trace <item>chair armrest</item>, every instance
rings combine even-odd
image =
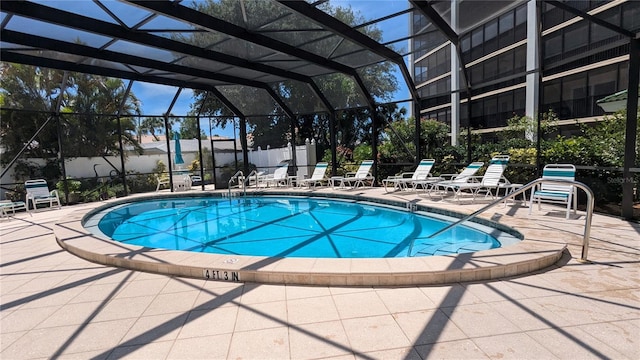
[[[439,177],[445,180],[450,180],[456,177],[459,174],[440,174]]]

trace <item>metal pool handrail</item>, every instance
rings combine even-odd
[[[238,180],[238,176],[243,176],[243,172],[242,171],[238,171],[229,179],[228,183],[228,187],[229,199],[231,199],[231,184],[235,179],[236,181]],[[244,190],[246,196],[246,187]]]
[[[482,208],[439,230],[427,237],[427,238],[432,238],[454,227],[475,217],[490,208],[508,199],[516,196],[528,190],[541,183],[557,184],[564,185],[572,185],[583,190],[587,195],[587,203],[585,227],[583,238],[582,252],[580,261],[587,262],[590,234],[594,205],[594,195],[592,190],[586,185],[578,181],[557,179],[552,180],[548,179],[536,179],[509,194],[490,203]],[[408,256],[411,257],[411,253],[414,245],[415,240],[411,242],[408,251]]]
[[[243,187],[246,189],[246,188],[250,182],[250,179],[252,175],[255,175],[256,187],[257,189],[258,185],[258,171],[254,169],[254,170],[251,171],[244,181]],[[246,195],[246,191],[245,189],[245,193]]]

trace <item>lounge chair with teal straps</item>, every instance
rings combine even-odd
[[[298,184],[300,186],[314,187],[319,184],[322,185],[322,183],[327,181],[326,176],[326,172],[328,168],[328,162],[320,162],[315,165],[315,168],[310,178],[300,180]]]
[[[394,176],[391,176],[386,179],[382,180],[383,185],[387,193],[390,186],[394,190],[404,190],[409,189],[409,186],[414,187],[418,184],[428,182],[429,178],[436,179],[431,177],[431,170],[435,162],[435,159],[422,159],[414,172],[404,172]]]
[[[486,196],[496,197],[497,190],[501,183],[508,181],[504,178],[503,174],[509,162],[509,155],[497,155],[492,158],[483,176],[471,176],[467,178],[467,181],[444,185],[439,182],[437,185],[454,191],[454,200],[459,200],[462,192],[467,191],[473,195],[473,202],[480,192],[484,192]]]
[[[575,215],[577,207],[577,198],[576,194],[577,188],[570,184],[545,183],[544,181],[533,187],[529,205],[529,214],[531,214],[534,201],[538,202],[538,210],[540,210],[542,202],[566,205],[566,214],[565,218],[569,220],[569,216],[572,206]],[[576,169],[574,165],[570,164],[549,164],[544,167],[543,172],[542,180],[569,180],[574,181]]]
[[[439,177],[440,181],[435,182],[429,187],[425,187],[425,191],[427,191],[430,195],[432,190],[436,190],[442,189],[442,193],[443,197],[447,189],[454,189],[456,185],[467,183],[471,181],[475,175],[480,169],[484,164],[484,162],[473,162],[464,168],[460,173],[456,174],[441,174]]]
[[[28,180],[25,182],[26,198],[26,208],[29,212],[30,203],[34,210],[36,210],[38,204],[48,204],[50,208],[53,208],[54,204],[57,204],[57,209],[61,208],[61,205],[57,190],[50,191],[47,184],[46,180],[42,179],[38,179],[34,180]]]

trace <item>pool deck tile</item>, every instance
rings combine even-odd
[[[529,216],[527,207],[498,206],[482,216],[519,229],[529,241],[517,247],[491,250],[468,256],[403,259],[328,261],[280,260],[160,251],[134,251],[120,245],[87,238],[77,224],[82,210],[95,206],[86,204],[21,214],[0,221],[0,359],[121,359],[412,359],[463,358],[467,359],[580,358],[640,359],[640,224],[602,215],[594,215],[588,263],[580,262],[584,214],[566,221],[560,212],[545,208]],[[470,213],[483,205],[459,205],[406,192],[388,193],[376,188],[361,191],[374,198],[415,201],[421,204]],[[242,283],[203,280],[202,268],[221,269],[246,270]],[[128,259],[154,273],[102,265],[99,261],[122,262]],[[68,246],[75,248],[91,262],[63,250],[55,240],[53,228]],[[187,277],[167,275],[176,269],[181,263]],[[290,281],[286,284],[261,284],[253,281]],[[557,259],[553,249],[567,247]],[[339,195],[354,191],[333,191]],[[315,281],[316,285],[298,285]]]

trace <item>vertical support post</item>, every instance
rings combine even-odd
[[[636,145],[638,117],[637,119],[640,76],[640,39],[633,37],[630,41],[630,50],[628,75],[627,106],[627,115],[625,133],[625,148],[624,161],[623,180],[622,217],[626,219],[633,219],[633,200],[634,174],[630,170],[635,167],[636,157]]]
[[[372,186],[376,184],[377,180],[378,168],[378,112],[374,105],[371,107],[372,119],[372,156],[373,160],[372,175],[373,177]]]
[[[471,163],[473,161],[472,158],[472,142],[471,135],[472,137],[471,126],[471,119],[472,115],[471,102],[472,102],[471,97],[471,89],[467,87],[467,117],[468,121],[467,132],[467,163]]]
[[[196,121],[197,126],[198,140],[199,158],[200,170],[201,188],[204,192],[205,188],[204,166],[203,159],[202,146],[201,131],[200,116],[209,96],[209,92],[206,92],[204,100],[202,102],[197,114]],[[234,141],[235,143],[235,138]]]
[[[168,164],[169,179],[169,183],[170,191],[173,192],[174,186],[173,188],[172,169],[171,151],[170,146],[170,137],[169,128],[168,115],[166,112],[163,116],[164,120],[165,130],[165,139],[167,148]]]
[[[459,54],[458,48],[459,44],[451,42],[450,47],[451,57],[451,93],[450,97],[451,105],[451,121],[450,125],[451,139],[451,145],[457,147],[460,128],[460,73],[461,59],[455,55]],[[458,29],[459,15],[459,0],[451,0],[451,27],[454,29]]]
[[[419,99],[415,99],[413,104],[414,108],[415,130],[415,134],[414,138],[416,152],[415,153],[415,164],[418,164],[422,158],[421,151],[422,151],[421,146],[421,119],[420,104]]]
[[[65,203],[69,204],[69,195],[65,161],[62,139],[62,128],[60,120],[60,109],[66,88],[68,76],[68,72],[66,70],[63,75],[60,94],[57,99],[55,111],[55,115],[57,126],[57,134],[59,150],[59,159],[61,167],[62,177],[64,186],[65,198]],[[35,202],[34,204],[33,204],[35,209]]]
[[[243,115],[240,119],[240,139],[242,147],[243,157],[243,173],[249,174],[249,168],[248,147],[247,140],[246,123],[246,119]]]
[[[217,184],[216,169],[215,153],[214,143],[213,139],[210,139],[211,148],[212,154],[212,179],[214,186]],[[236,151],[235,146],[235,138],[234,141],[234,151]]]
[[[540,71],[539,60],[539,36],[540,32],[537,13],[538,1],[534,0],[530,0],[527,4],[527,27],[526,70],[526,92],[525,115],[539,124],[541,119],[538,117],[539,110]],[[532,142],[538,138],[538,134],[534,134],[527,131],[524,136]],[[539,127],[536,127],[536,133],[538,133]]]
[[[122,131],[121,118],[119,114],[117,116],[118,131],[119,143],[119,147],[121,166],[121,177],[123,182],[124,194],[126,196],[128,196],[126,177],[124,161],[124,147],[122,139]]]
[[[201,189],[205,191],[204,172],[203,156],[202,149],[201,129],[200,120],[200,114],[198,114],[196,118],[197,125],[198,141],[199,164],[200,164],[199,168],[201,183]]]
[[[332,164],[331,171],[331,176],[337,176],[337,141],[336,136],[337,138],[336,131],[336,111],[330,111],[329,116],[329,122],[330,132],[329,130],[330,137],[331,159]]]
[[[65,203],[68,204],[69,202],[69,192],[67,179],[66,172],[65,160],[63,148],[62,137],[62,128],[60,120],[60,116],[57,112],[55,115],[57,126],[57,134],[59,150],[59,160],[61,168],[63,184],[64,188],[65,196]],[[35,203],[34,206],[35,208]]]
[[[236,119],[234,116],[233,120],[234,132],[234,167],[236,173],[239,170],[238,167],[237,143],[236,138]],[[241,145],[242,147],[242,142]]]
[[[538,68],[539,68],[537,80],[538,82],[537,94],[534,94],[538,97],[537,118],[537,126],[536,149],[536,177],[539,178],[542,174],[542,165],[541,142],[542,137],[541,130],[541,124],[543,113],[540,108],[543,102],[542,79],[544,62],[542,53],[540,50],[540,44],[542,44],[542,20],[543,2],[536,2],[536,10],[537,12],[535,20],[537,23],[537,32],[535,36],[538,43],[537,50]]]
[[[128,84],[127,88],[123,95],[123,97],[116,114],[117,117],[118,129],[119,146],[121,166],[121,174],[125,196],[128,196],[127,184],[126,177],[126,173],[124,155],[124,147],[122,139],[122,133],[121,116],[120,118],[121,113],[131,89],[132,88],[133,80],[131,80]]]
[[[291,134],[291,153],[292,158],[291,158],[293,170],[293,176],[297,176],[297,164],[296,143],[296,118],[295,116],[290,118],[291,122],[290,124],[291,130],[290,128]]]

